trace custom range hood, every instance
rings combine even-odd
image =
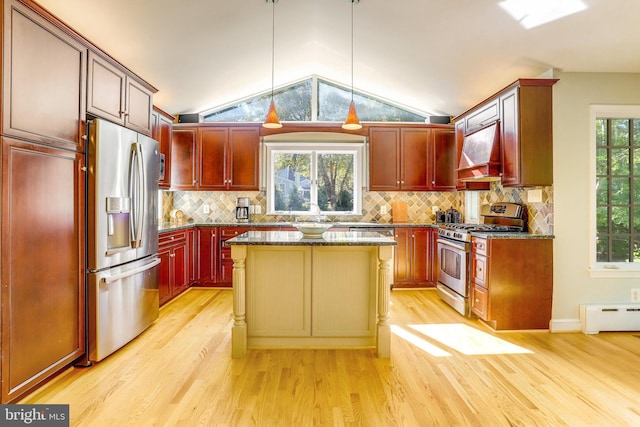
[[[457,171],[459,180],[464,181],[492,181],[500,179],[500,171],[501,167],[500,156],[500,142],[499,121],[496,121],[465,136],[461,152],[460,161]]]

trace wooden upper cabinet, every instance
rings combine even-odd
[[[370,128],[370,177],[369,186],[371,191],[438,191],[455,189],[455,168],[456,148],[453,128],[449,126],[441,127],[428,126],[430,127],[390,127]]]
[[[211,191],[222,190],[254,191],[259,189],[259,151],[260,143],[258,127],[196,126],[191,127],[174,127],[172,142],[181,146],[172,148],[172,160],[171,187],[177,189],[207,190]],[[186,155],[191,155],[191,160],[187,162]],[[190,176],[193,172],[194,176],[189,185]],[[183,133],[188,132],[189,136]]]
[[[130,75],[122,68],[115,63],[89,50],[88,63],[87,112],[124,126],[147,135],[151,135],[151,115],[153,104],[153,91]]]
[[[553,185],[552,87],[558,80],[556,79],[519,79],[454,119],[456,126],[457,162],[460,158],[460,152],[464,136],[490,123],[499,121],[500,137],[500,167],[501,185],[508,187],[546,186]],[[468,181],[464,183],[458,182],[458,189],[480,189],[478,185],[489,186],[478,182]]]
[[[151,116],[151,126],[152,132],[151,137],[157,141],[158,141],[158,149],[160,154],[163,155],[164,160],[164,174],[161,169],[161,175],[159,181],[159,188],[167,189],[170,188],[171,176],[171,145],[173,121],[173,116],[172,116],[156,107],[153,108]]]
[[[407,191],[424,191],[429,188],[428,173],[428,147],[429,129],[417,128],[415,129],[412,128],[408,129],[401,129],[401,149],[400,153],[401,159],[400,189]]]
[[[198,131],[199,157],[199,178],[197,184],[198,189],[215,190],[223,190],[227,188],[226,167],[226,150],[229,132],[227,128],[200,128]]]
[[[501,144],[502,174],[501,178],[503,186],[548,186],[553,184],[553,142],[552,119],[552,85],[556,80],[543,80],[547,84],[539,85],[532,85],[522,84],[500,95],[501,117]]]
[[[369,166],[370,170],[369,179],[369,188],[373,191],[395,191],[399,190],[400,184],[400,132],[398,128],[371,128],[369,138]]]
[[[456,152],[455,133],[454,129],[447,129],[435,128],[430,130],[431,134],[429,140],[429,189],[434,191],[456,190],[456,179],[457,157]]]
[[[231,127],[229,131],[228,163],[227,168],[228,172],[227,179],[228,188],[234,190],[259,190],[259,128],[235,128]]]
[[[197,160],[197,128],[182,128],[180,129],[173,129],[171,143],[171,169],[170,176],[171,188],[176,189],[195,189],[196,184],[197,170],[196,162]]]
[[[52,23],[16,1],[5,1],[2,43],[3,76],[2,97],[2,133],[77,151],[84,151],[84,131],[86,88],[86,72],[87,50],[85,46]]]

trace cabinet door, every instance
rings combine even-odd
[[[373,191],[392,191],[399,190],[400,186],[400,134],[399,129],[373,128],[370,131],[370,141],[369,154],[370,158],[369,171],[369,188]]]
[[[427,141],[429,133],[429,129],[401,129],[401,162],[400,189],[407,191],[427,191],[429,188],[427,171],[428,159],[428,152]]]
[[[92,114],[104,118],[121,125],[125,126],[125,111],[126,73],[114,64],[98,55],[94,51],[89,51],[88,62],[88,79],[87,102],[87,111]]]
[[[151,135],[151,113],[153,106],[153,93],[142,84],[131,77],[127,75],[125,89],[125,124],[128,128],[147,135]]]
[[[394,286],[401,286],[405,285],[411,281],[411,228],[395,228],[395,239],[397,244],[394,248]]]
[[[420,228],[411,228],[411,243],[412,249],[411,264],[411,283],[417,286],[423,286],[430,284],[432,275],[431,268],[431,254],[432,250],[431,245],[431,228],[421,227]]]
[[[482,255],[476,253],[472,253],[471,258],[471,281],[474,283],[487,289],[489,288],[488,273],[489,264],[488,263],[488,258]]]
[[[455,134],[453,129],[445,129],[435,128],[430,130],[430,156],[431,158],[429,172],[430,180],[429,185],[431,191],[444,191],[456,189],[456,151]]]
[[[520,182],[520,155],[518,125],[518,95],[517,88],[500,97],[502,112],[502,119],[500,125],[501,139],[502,175],[501,177],[502,185],[518,185]]]
[[[198,131],[198,148],[199,174],[197,186],[199,189],[212,190],[224,190],[226,187],[226,149],[228,137],[228,130],[225,128],[200,128]]]
[[[187,262],[187,285],[190,285],[195,282],[196,278],[196,243],[196,233],[194,229],[187,229],[186,232],[186,248],[187,252],[186,256]]]
[[[159,179],[159,188],[170,189],[171,159],[171,148],[172,128],[173,124],[171,119],[167,117],[161,112],[154,109],[151,115],[151,120],[152,138],[158,141],[158,150],[160,154],[164,155],[164,176]]]
[[[171,150],[171,188],[176,189],[196,189],[196,176],[197,171],[196,164],[197,157],[196,134],[196,128],[190,128],[188,129],[175,129],[172,131]]]
[[[15,399],[79,357],[84,353],[85,323],[84,240],[84,178],[82,170],[82,153],[2,138],[2,229],[1,303],[1,349],[2,403]]]
[[[158,268],[159,301],[161,305],[168,301],[172,297],[171,290],[172,286],[171,285],[171,250],[168,248],[160,248],[158,251],[158,256],[161,261]]]
[[[257,191],[259,187],[259,131],[257,128],[229,128],[228,174],[227,179],[229,189],[246,191],[253,190]]]
[[[176,295],[188,287],[189,282],[188,279],[188,252],[186,242],[173,248],[171,255],[173,259],[173,285],[172,294]]]
[[[197,281],[199,285],[204,286],[216,284],[217,279],[218,255],[218,243],[217,228],[213,227],[198,227],[198,264]]]
[[[16,1],[5,1],[3,40],[2,133],[54,145],[71,150],[84,151],[84,141],[81,137],[84,131],[86,88],[86,69],[87,51],[84,46],[47,21]]]

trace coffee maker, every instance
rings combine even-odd
[[[248,197],[238,197],[236,201],[236,205],[235,214],[237,222],[249,222],[249,210],[250,202]]]

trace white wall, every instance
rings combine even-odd
[[[593,104],[626,105],[640,105],[640,74],[586,73],[571,73],[555,72],[553,77],[561,79],[553,86],[554,166],[554,295],[551,331],[579,330],[579,303],[630,302],[630,288],[640,288],[640,278],[590,278],[588,271],[590,236],[590,162],[589,107]]]

